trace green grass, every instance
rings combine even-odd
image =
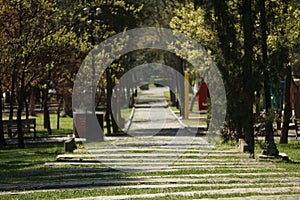
[[[286,169],[286,171],[293,172],[300,172],[300,167],[299,169],[300,163],[300,142],[299,140],[289,141],[289,144],[279,144],[279,140],[275,140],[276,145],[280,153],[284,153],[288,155],[290,161],[282,161],[282,159],[278,158],[274,159],[270,159],[264,162],[273,162],[277,167]],[[261,141],[257,143],[256,142],[255,150],[256,154],[257,154],[261,153],[263,144],[265,144]]]
[[[39,192],[32,194],[24,195],[20,195],[21,199],[38,199],[42,198],[49,199],[57,199],[73,197],[73,198],[77,198],[89,196],[101,196],[105,195],[110,196],[118,195],[143,194],[152,194],[157,193],[176,192],[189,191],[210,190],[220,190],[225,189],[230,187],[180,187],[178,188],[174,188],[154,189],[133,189],[129,188],[109,189],[103,189],[79,190],[68,190],[57,192],[56,191],[54,196],[52,192]],[[255,193],[248,193],[244,194],[236,194],[233,196],[240,196],[238,197],[246,196],[253,194],[252,195]],[[220,197],[220,195],[207,195],[207,197],[211,197],[213,196],[217,197]],[[178,197],[177,195],[177,199],[185,199],[185,197],[184,196]],[[230,197],[230,195],[225,196],[221,195],[223,197]],[[195,195],[199,197],[203,197],[204,195],[198,196],[200,195]],[[261,186],[257,186],[258,189]]]
[[[298,140],[290,140],[288,144],[279,144],[279,140],[275,140],[276,145],[280,153],[286,153],[289,157],[289,159],[295,162],[300,162],[300,141]],[[255,147],[255,153],[257,154],[261,153],[263,145],[264,145],[264,141],[257,141]]]
[[[55,114],[50,114],[50,120],[52,132],[52,135],[65,135],[72,134],[73,132],[73,118],[69,117],[60,117],[60,127],[61,128],[57,129],[57,115]],[[45,130],[43,125],[44,121],[44,118],[42,113],[38,113],[37,116],[34,117],[30,116],[30,118],[35,118],[36,120],[36,125],[37,135],[40,136],[48,136],[46,128]],[[9,118],[7,113],[5,113],[4,112],[3,117],[4,120]],[[26,133],[25,136],[33,136],[33,133]],[[25,118],[25,115],[23,115],[22,118]]]
[[[60,125],[59,129],[57,129],[57,115],[55,114],[50,114],[50,120],[52,132],[52,135],[69,135],[73,134],[73,118],[66,116],[68,117],[60,117],[59,125]],[[30,116],[30,118],[35,118],[37,126],[36,127],[37,132],[37,136],[41,137],[42,136],[48,136],[47,130],[45,129],[43,125],[44,121],[43,113],[39,113],[34,117]],[[132,110],[132,108],[121,109],[121,115],[124,120],[125,120],[125,125],[124,123],[125,126],[131,114]],[[6,113],[3,114],[3,119],[5,120],[9,118],[9,115]],[[33,133],[32,132],[30,133],[26,133],[25,136],[33,137]],[[104,129],[104,133],[106,134],[108,129],[104,128]],[[104,119],[104,126],[105,128],[106,126],[106,122]],[[22,118],[25,118],[25,115],[23,115]],[[14,119],[16,118],[15,116]]]
[[[180,187],[176,188],[150,189],[146,189],[124,188],[117,188],[111,189],[103,187],[102,189],[98,189],[78,190],[78,189],[58,191],[52,192],[54,191],[48,192],[35,192],[37,193],[18,195],[21,199],[54,199],[73,198],[77,198],[91,196],[106,196],[125,195],[129,195],[136,194],[134,195],[145,194],[166,193],[171,192],[196,191],[203,190],[201,191],[210,190],[220,190],[230,188],[225,186],[219,187],[221,186],[211,187],[204,187],[198,186],[200,187]],[[244,197],[254,195],[258,193],[248,193],[242,194],[236,193],[234,194],[219,194],[205,195],[183,196],[169,196],[169,198],[164,197],[162,198],[153,198],[156,199],[188,199],[186,198],[192,199],[192,197],[197,198],[201,198],[206,197],[206,198],[235,197]],[[260,188],[262,186],[257,185],[256,188]],[[5,197],[1,199],[10,199]],[[249,187],[242,187],[247,189]],[[289,195],[294,193],[290,192]],[[278,194],[284,194],[283,192]],[[293,194],[297,194],[296,192]]]
[[[130,174],[121,174],[105,175],[99,172],[105,171],[110,169],[97,166],[71,166],[49,167],[43,163],[56,160],[56,155],[63,153],[63,144],[59,143],[53,143],[51,144],[41,144],[27,145],[25,149],[8,149],[0,150],[0,184],[7,183],[14,183],[32,181],[42,182],[61,181],[66,181],[74,179],[90,180],[102,180],[106,179],[110,180],[115,178],[127,180],[131,179],[135,180],[137,176],[155,176],[159,177],[168,175],[173,178],[179,178],[183,175],[188,174],[204,174],[233,173],[228,177],[235,178],[265,178],[269,177],[268,175],[246,176],[241,176],[237,173],[232,172],[240,172],[244,173],[248,171],[232,171],[230,168],[226,169],[211,169],[207,168],[199,169],[184,169],[176,171],[139,172]],[[137,194],[150,193],[178,192],[183,191],[193,191],[217,189],[224,189],[229,187],[221,187],[217,186],[211,187],[185,187],[162,189],[141,189],[119,188],[109,188],[103,185],[94,185],[92,181],[90,185],[74,186],[72,190],[62,189],[66,186],[54,187],[47,187],[44,189],[61,189],[60,191],[38,192],[28,194],[10,195],[1,195],[0,199],[55,199],[107,195]],[[288,154],[294,162],[300,162],[300,145],[299,141],[290,141],[289,145],[278,145],[279,150]],[[181,196],[172,196],[154,199],[189,199],[202,197],[213,198],[240,196],[240,197],[253,195],[255,193],[245,193],[247,194],[222,195],[218,194],[210,195],[197,195],[189,197]],[[272,162],[277,166],[285,169],[284,172],[300,172],[299,164],[284,162],[277,160]],[[216,144],[218,150],[227,150],[235,148],[230,144],[222,144],[220,142]],[[251,172],[278,172],[278,169],[269,169],[259,168],[255,170],[251,170]],[[211,183],[208,177],[208,180],[198,181],[197,184]],[[280,177],[284,178],[284,175],[279,174],[272,177]],[[79,188],[83,186],[90,186],[90,189]],[[259,144],[256,144],[257,152],[259,152]],[[231,181],[230,183],[243,183],[238,181]],[[261,179],[253,183],[256,188],[255,183],[260,183]],[[128,182],[123,185],[129,185],[133,183]],[[113,186],[118,184],[111,184],[108,186]],[[220,181],[219,183],[229,183],[225,182]],[[269,182],[270,186],[272,186],[272,182]],[[299,174],[293,177],[299,177]],[[292,194],[292,191],[287,194]]]
[[[191,127],[196,126],[207,126],[207,122],[202,120],[196,119],[197,120],[188,119],[184,119],[180,121],[184,122],[183,123],[189,126],[193,126]]]
[[[10,182],[12,178],[20,178],[26,179],[26,174],[22,173],[27,170],[44,170],[44,163],[46,162],[55,160],[57,155],[63,153],[63,143],[54,143],[50,144],[27,144],[25,149],[4,149],[0,150],[0,161],[1,159],[0,167],[1,171],[0,172],[0,182]]]

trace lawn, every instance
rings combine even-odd
[[[52,135],[72,135],[73,133],[73,118],[66,116],[68,117],[60,117],[59,120],[59,129],[57,129],[57,115],[55,114],[50,114],[50,120],[52,132]],[[30,116],[30,118],[35,118],[37,126],[36,125],[37,135],[39,137],[43,137],[48,135],[47,131],[44,127],[43,124],[44,122],[43,113],[39,113],[34,117]],[[130,116],[131,116],[132,108],[125,108],[121,110],[121,115],[122,117],[125,121],[125,126],[127,122]],[[4,120],[8,119],[8,114],[4,112],[3,117]],[[29,136],[32,137],[34,133],[26,133],[25,136]],[[106,127],[106,122],[104,119],[104,125],[105,128]],[[107,131],[104,127],[104,132],[105,133],[107,133]],[[23,115],[23,118],[25,118],[25,115]]]
[[[300,169],[300,142],[299,140],[289,141],[289,144],[279,144],[279,140],[275,140],[276,144],[277,147],[280,153],[284,153],[288,155],[290,160],[290,162],[286,162],[282,161],[283,160],[279,158],[277,159],[272,159],[264,160],[267,162],[273,162],[277,167],[287,169],[285,170],[291,172],[298,171],[299,173]],[[255,146],[255,150],[256,154],[257,154],[261,153],[263,144],[263,141],[257,141]]]
[[[69,117],[60,117],[59,125],[59,129],[57,129],[57,115],[55,114],[50,114],[50,120],[52,132],[52,135],[68,135],[73,133],[73,118]],[[36,120],[36,124],[37,136],[47,136],[47,131],[48,130],[44,129],[43,122],[44,122],[43,117],[43,113],[38,113],[37,116],[34,117],[30,116],[30,118],[35,118]],[[8,119],[8,114],[6,113],[3,114],[3,120]],[[33,133],[26,133],[25,136],[33,136]],[[26,118],[24,114],[22,118]]]
[[[59,143],[53,143],[51,144],[36,144],[27,146],[25,149],[10,149],[0,150],[1,167],[0,176],[0,184],[7,183],[16,183],[32,181],[45,182],[57,181],[61,180],[66,181],[82,177],[82,180],[89,179],[97,180],[114,179],[135,179],[136,176],[155,176],[159,177],[164,176],[180,177],[180,175],[189,174],[207,174],[212,173],[216,174],[221,173],[232,173],[232,169],[187,169],[170,172],[144,172],[129,174],[124,174],[104,175],[98,172],[109,169],[91,165],[87,167],[79,166],[61,166],[53,167],[45,166],[43,163],[56,160],[56,155],[63,153],[63,144]],[[107,188],[105,185],[94,188],[94,185],[90,185],[90,189],[84,189],[67,187],[63,190],[47,191],[41,191],[33,193],[21,194],[17,196],[5,195],[0,196],[1,199],[10,199],[13,197],[17,199],[48,199],[71,198],[88,196],[107,195],[130,194],[155,193],[188,191],[220,189],[228,188],[224,186],[212,187],[184,187],[163,189],[157,188],[148,189],[112,188]],[[283,168],[285,172],[300,172],[299,166],[300,158],[300,141],[292,141],[287,145],[282,145],[277,142],[280,152],[284,152],[288,154],[293,162],[283,162],[278,159],[266,162],[274,162],[278,167]],[[228,144],[217,143],[216,148],[220,150],[229,150],[236,147]],[[219,197],[227,197],[227,195],[219,195],[215,194],[206,197],[214,198]],[[258,168],[257,172],[270,172],[270,169]],[[262,174],[257,176],[257,178],[265,178],[266,176]],[[233,173],[230,177],[239,177],[238,174]],[[256,152],[261,150],[258,142]],[[49,187],[43,188],[42,185],[40,189],[56,189]],[[203,184],[206,182],[195,182],[195,184]],[[249,177],[245,176],[247,178],[254,178],[250,174]],[[173,196],[169,199],[176,199]],[[246,194],[241,196],[248,196]],[[269,184],[272,185],[271,181]]]

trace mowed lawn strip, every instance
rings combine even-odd
[[[202,157],[207,162],[216,161],[221,158],[225,168],[201,168],[181,169],[168,171],[123,173],[106,167],[100,168],[96,165],[82,166],[71,166],[67,165],[59,166],[45,166],[44,163],[55,161],[57,155],[63,153],[63,144],[58,143],[50,144],[43,144],[28,146],[25,150],[15,149],[0,150],[1,166],[0,175],[1,179],[0,183],[1,193],[0,199],[9,199],[13,198],[24,199],[56,199],[86,197],[101,196],[135,195],[173,193],[175,194],[162,197],[158,195],[153,196],[154,199],[181,199],[196,198],[237,197],[242,196],[261,195],[261,192],[247,192],[247,189],[272,188],[276,188],[283,194],[299,194],[298,190],[291,190],[300,184],[299,154],[299,141],[293,141],[288,145],[278,145],[279,150],[288,154],[293,161],[289,163],[278,160],[260,162],[247,159],[247,154],[237,157],[228,156],[228,165],[226,162],[227,157]],[[233,160],[236,162],[257,162],[257,165],[262,167],[251,168],[251,165],[240,165],[248,170],[239,170],[235,168],[227,167]],[[244,191],[243,195],[236,192],[229,194],[208,194],[204,191],[215,190],[233,189],[240,188]],[[25,185],[36,182],[42,185],[37,188],[33,187],[23,188],[17,188],[12,191],[4,191],[7,184]],[[218,150],[234,149],[234,147],[229,145],[219,145],[215,148]],[[78,184],[68,185],[54,184],[64,182],[78,182]],[[180,166],[189,166],[182,161],[176,164]],[[203,191],[203,194],[192,193],[194,191]],[[197,157],[188,159],[202,161]],[[188,196],[182,195],[186,192],[192,196]],[[113,180],[123,180],[119,182]],[[97,181],[104,182],[98,184]],[[47,185],[46,183],[54,183]]]

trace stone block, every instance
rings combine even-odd
[[[249,151],[249,147],[247,143],[246,143],[244,139],[239,139],[239,143],[238,148],[240,152],[248,152]]]
[[[68,139],[68,140],[64,142],[64,151],[67,152],[73,152],[76,148],[77,150],[77,147],[75,142],[75,138],[72,138]]]

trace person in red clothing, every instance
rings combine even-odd
[[[200,110],[204,110],[208,109],[208,104],[206,103],[208,98],[209,98],[209,93],[207,85],[204,81],[200,81],[202,82],[198,82],[199,88],[198,93],[197,91],[198,99],[198,109]]]
[[[208,106],[207,101],[209,97],[209,91],[207,85],[204,81],[203,78],[198,79],[200,80],[197,79],[194,87],[194,91],[195,95],[193,97],[191,102],[190,111],[192,111],[195,99],[197,98],[198,105],[198,109],[200,110],[204,110],[208,109]]]

